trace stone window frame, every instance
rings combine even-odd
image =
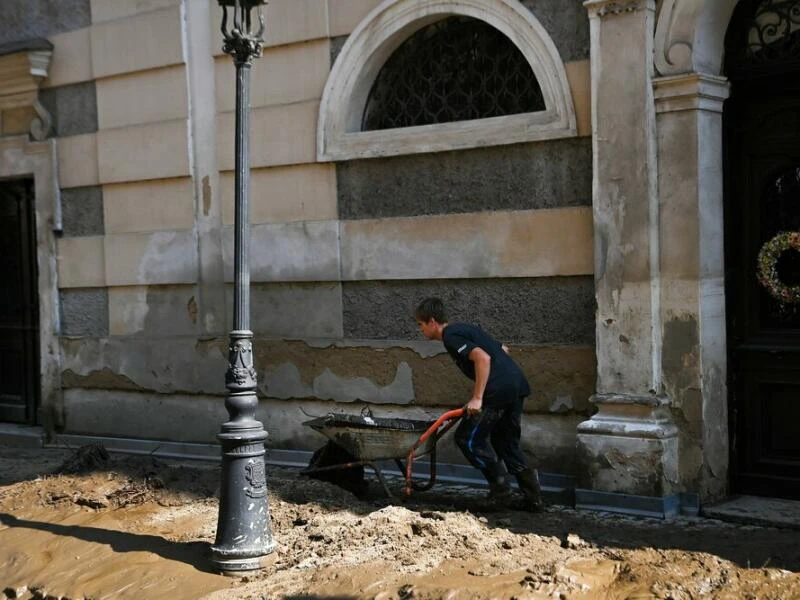
[[[317,160],[321,162],[453,150],[573,137],[577,136],[575,110],[564,64],[551,37],[532,13],[516,0],[386,0],[370,12],[348,38],[331,70],[320,104],[317,132]],[[448,16],[465,16],[482,20],[505,34],[527,59],[540,85],[546,106],[544,111],[438,124],[361,132],[362,117],[369,93],[381,68],[396,49],[417,30]]]

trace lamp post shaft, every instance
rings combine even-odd
[[[234,261],[235,277],[233,330],[250,330],[250,287],[249,254],[250,215],[249,204],[249,120],[250,112],[249,101],[251,64],[247,62],[236,61],[236,118],[235,165],[235,238]]]
[[[252,59],[260,55],[263,27],[256,35],[241,26],[241,9],[236,1],[234,12],[240,17],[230,34],[225,31],[227,8],[223,20],[224,50],[233,56],[236,69],[235,194],[234,252],[234,298],[233,329],[230,333],[229,362],[226,377],[227,394],[225,404],[229,417],[218,435],[222,448],[222,475],[219,512],[216,540],[212,548],[212,563],[223,573],[234,574],[260,569],[263,558],[275,549],[271,530],[264,458],[267,433],[255,417],[258,401],[256,393],[257,385],[250,328],[249,219],[249,86]],[[249,28],[249,7],[246,22]]]

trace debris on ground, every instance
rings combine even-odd
[[[684,517],[668,522],[551,506],[541,515],[509,510],[483,511],[482,492],[458,486],[437,485],[435,493],[420,493],[404,504],[387,500],[374,479],[363,499],[331,483],[301,476],[295,469],[268,467],[271,525],[277,547],[261,571],[236,580],[211,571],[208,546],[214,541],[218,506],[219,465],[214,463],[165,461],[147,456],[112,456],[102,459],[102,453],[28,452],[0,449],[0,597],[72,599],[99,598],[198,599],[215,600],[324,597],[373,600],[430,599],[546,598],[681,599],[800,598],[800,551],[796,531],[724,523],[697,517]],[[56,466],[83,465],[72,473]]]
[[[101,444],[91,444],[80,447],[72,454],[56,469],[55,473],[66,474],[74,474],[85,473],[104,468],[110,459],[110,456],[106,448]]]

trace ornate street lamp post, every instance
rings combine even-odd
[[[217,533],[212,550],[212,562],[221,571],[230,575],[259,569],[263,558],[274,550],[268,503],[264,456],[267,433],[255,416],[258,400],[256,394],[256,374],[253,366],[252,335],[250,329],[249,220],[249,85],[252,60],[262,54],[264,20],[261,6],[266,0],[218,0],[223,11],[222,28],[224,39],[223,51],[233,56],[236,69],[235,194],[234,270],[235,274],[233,329],[230,333],[229,362],[226,378],[227,394],[225,404],[230,419],[222,425],[218,438],[222,447],[222,475]],[[229,27],[229,9],[234,13]],[[250,19],[254,8],[258,18]]]

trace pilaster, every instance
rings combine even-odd
[[[593,144],[593,196],[595,281],[597,301],[598,394],[646,395],[659,392],[658,370],[659,330],[657,326],[659,298],[655,136],[655,116],[652,87],[652,53],[655,3],[651,0],[625,1],[591,0],[585,4],[590,13]]]
[[[691,72],[686,75],[659,78],[654,81],[658,130],[659,184],[662,295],[661,316],[663,331],[662,374],[664,389],[672,400],[672,413],[679,430],[679,485],[681,490],[699,493],[703,500],[715,499],[725,494],[727,487],[728,445],[726,371],[726,334],[723,238],[722,109],[729,90],[727,79]]]
[[[662,288],[660,252],[656,122],[655,102],[653,97],[655,4],[654,0],[590,0],[584,3],[590,15],[593,143],[593,205],[595,252],[597,393],[592,399],[599,412],[578,426],[579,487],[599,492],[618,492],[648,496],[665,496],[676,491],[678,438],[661,377],[662,349]]]
[[[212,7],[208,2],[185,2],[182,6],[183,15],[184,51],[188,81],[189,114],[188,125],[190,152],[190,165],[194,188],[199,276],[198,281],[199,304],[198,333],[204,336],[222,335],[227,322],[222,250],[222,201],[220,189],[216,145],[217,132],[216,119],[217,106],[216,101],[213,50],[214,36],[210,26]]]

